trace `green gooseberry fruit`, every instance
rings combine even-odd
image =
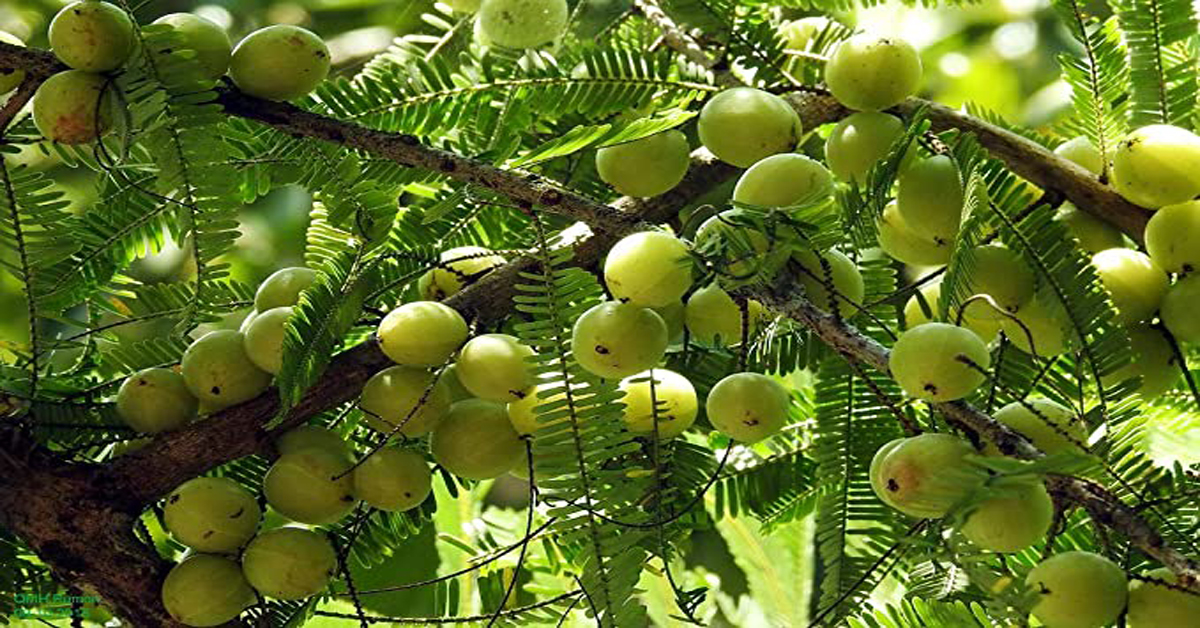
[[[503,265],[508,261],[502,256],[494,253],[489,249],[477,246],[464,246],[445,250],[440,255],[440,266],[425,273],[418,281],[418,291],[423,298],[430,301],[439,301],[457,293],[490,271]]]
[[[1144,236],[1147,251],[1151,259],[1168,273],[1189,273],[1200,268],[1200,201],[1190,201],[1164,207],[1153,213],[1146,226]]]
[[[312,284],[316,277],[315,271],[302,267],[289,267],[278,270],[268,277],[259,287],[255,296],[255,311],[262,312],[284,306],[293,306],[299,303],[300,294]]]
[[[386,447],[376,452],[360,464],[353,473],[353,485],[356,496],[374,508],[391,512],[405,511],[419,506],[432,491],[432,473],[423,456],[414,451],[390,447]]]
[[[1125,240],[1121,231],[1099,218],[1078,209],[1069,203],[1065,203],[1056,214],[1055,218],[1065,226],[1070,234],[1076,239],[1083,250],[1093,254],[1107,249],[1125,247]]]
[[[779,382],[765,375],[748,372],[730,374],[717,382],[710,391],[705,404],[706,414],[710,422],[716,429],[737,441],[745,443],[753,443],[779,432],[786,424],[791,401],[789,393]]]
[[[256,601],[255,595],[237,562],[221,556],[202,554],[192,554],[170,570],[162,585],[161,598],[163,605],[173,619],[186,626],[201,627],[219,626],[233,620]]]
[[[664,306],[650,308],[662,318],[667,328],[669,345],[679,342],[682,338],[685,327],[685,305],[681,300]]]
[[[920,266],[938,266],[946,264],[950,259],[953,251],[952,242],[938,242],[933,239],[921,236],[914,232],[903,219],[895,202],[891,202],[885,208],[877,222],[879,246],[885,254],[903,263]]]
[[[944,516],[982,483],[985,473],[966,458],[975,452],[968,442],[956,436],[937,433],[926,433],[919,436],[907,438],[890,447],[881,448],[876,454],[877,462],[873,459],[874,473],[869,473],[873,490],[884,503],[909,516],[920,518],[939,518]]]
[[[1130,338],[1134,356],[1130,363],[1102,377],[1101,381],[1104,386],[1113,386],[1123,381],[1137,377],[1141,377],[1141,385],[1134,390],[1144,399],[1153,399],[1174,388],[1181,375],[1175,354],[1170,343],[1161,331],[1151,327],[1135,326],[1127,329]]]
[[[1039,563],[1027,574],[1026,583],[1038,596],[1031,613],[1049,628],[1101,628],[1115,622],[1126,605],[1127,595],[1127,579],[1122,569],[1110,560],[1100,555],[1083,551],[1069,551],[1056,554]]]
[[[610,249],[604,264],[604,280],[614,298],[646,307],[661,307],[680,300],[692,284],[692,261],[686,244],[671,234],[657,231],[644,231],[624,237]]]
[[[123,382],[118,392],[116,406],[119,416],[135,431],[142,434],[154,434],[179,428],[189,423],[197,416],[198,402],[188,389],[182,376],[172,370],[161,368],[148,368],[133,374]]]
[[[986,345],[980,337],[968,329],[940,322],[931,322],[906,330],[896,342],[889,357],[889,367],[896,380],[907,394],[922,400],[940,402],[957,400],[969,395],[985,381],[985,372],[990,366],[990,355]],[[964,358],[977,366],[979,370],[963,361]]]
[[[698,403],[695,389],[688,379],[676,372],[664,369],[652,369],[621,380],[619,387],[623,395],[621,401],[625,404],[623,419],[627,429],[636,434],[654,435],[657,429],[657,437],[661,439],[673,438],[683,433],[694,423],[698,410]],[[651,388],[651,377],[653,377],[653,392]]]
[[[1053,295],[1036,295],[1014,315],[1016,320],[1005,317],[999,321],[1009,340],[1020,349],[1026,353],[1044,358],[1055,357],[1064,353],[1070,344],[1066,329],[1067,322],[1066,311]]]
[[[568,420],[566,390],[564,386],[554,383],[541,383],[530,389],[522,398],[508,402],[506,409],[512,427],[520,435],[532,435],[542,428]]]
[[[1043,398],[1031,398],[1020,402],[1011,402],[994,413],[995,419],[1025,437],[1037,448],[1047,454],[1055,454],[1073,451],[1079,454],[1081,445],[1086,446],[1089,437],[1085,425],[1069,408],[1051,400]],[[985,453],[992,455],[1000,455],[999,451],[992,443],[985,446]]]
[[[216,80],[225,74],[229,68],[232,50],[232,45],[226,32],[221,26],[207,19],[191,13],[172,13],[159,18],[152,23],[169,25],[183,38],[184,48],[195,51],[197,63],[206,78]]]
[[[64,63],[74,69],[90,72],[103,72],[117,69],[127,61],[134,49],[134,24],[124,10],[112,3],[95,0],[81,0],[67,5],[56,14],[49,26],[48,37],[52,51]]]
[[[673,129],[636,140],[601,148],[596,153],[596,165],[599,177],[621,194],[634,197],[652,197],[665,193],[678,185],[686,173],[690,164],[690,150],[686,137],[682,132]]]
[[[1159,307],[1169,288],[1169,279],[1165,271],[1148,256],[1136,250],[1124,248],[1115,248],[1102,251],[1093,256],[1092,263],[1103,285],[1108,292],[1117,311],[1118,319],[1127,325],[1147,321],[1158,311]]]
[[[568,23],[569,11],[566,0],[483,0],[477,18],[481,31],[489,41],[504,47],[518,49],[534,48],[552,42],[564,32]]]
[[[973,253],[974,262],[970,274],[969,284],[972,294],[985,294],[991,297],[991,301],[1005,312],[1016,315],[1035,296],[1036,284],[1036,276],[1032,270],[1016,252],[1003,246],[993,244],[976,247]],[[988,304],[980,303],[967,308],[974,310],[973,315],[986,319],[1000,319],[1004,315]]]
[[[777,29],[777,35],[782,41],[786,50],[808,51],[810,47],[819,36],[830,28],[831,21],[826,18],[814,16],[784,22]],[[802,60],[797,58],[788,60],[784,67],[787,72],[795,74]]]
[[[847,316],[853,316],[858,311],[853,307],[862,303],[865,295],[865,286],[863,278],[855,263],[843,253],[835,250],[830,250],[819,256],[815,252],[808,250],[796,250],[791,257],[808,272],[798,275],[799,282],[804,288],[807,298],[820,309],[829,312],[837,311]],[[829,290],[828,283],[832,283],[834,291]]]
[[[455,364],[457,377],[467,391],[476,397],[501,402],[507,402],[521,397],[535,382],[529,359],[535,355],[533,350],[511,335],[501,334],[485,334],[473,338],[464,345]]]
[[[287,526],[260,533],[247,547],[242,557],[242,569],[248,583],[262,595],[281,600],[297,600],[310,597],[324,590],[337,571],[338,561],[336,553],[330,542],[318,532],[302,528]]]
[[[287,323],[293,313],[294,308],[289,306],[270,309],[257,315],[244,332],[245,351],[250,360],[259,368],[274,375],[278,374],[282,368],[283,346]]]
[[[1119,143],[1113,156],[1111,181],[1117,192],[1133,203],[1152,209],[1188,201],[1200,194],[1200,153],[1200,137],[1185,129],[1169,125],[1151,125],[1135,130]]]
[[[953,159],[946,155],[937,155],[915,162],[898,178],[897,209],[911,232],[923,238],[932,240],[939,245],[944,244],[951,246],[958,233],[961,223],[964,204],[964,191],[959,171]]]
[[[871,111],[853,113],[836,125],[825,144],[825,156],[830,169],[842,181],[856,181],[863,184],[870,169],[887,157],[894,143],[904,135],[904,125],[900,119],[892,115]],[[902,170],[916,153],[910,147],[901,163]]]
[[[1104,169],[1104,157],[1087,136],[1079,136],[1062,143],[1054,149],[1054,153],[1060,157],[1072,162],[1095,175],[1099,175]]]
[[[463,385],[458,377],[456,365],[452,364],[443,370],[439,379],[444,383],[450,395],[451,403],[456,402],[473,396]]]
[[[876,450],[868,469],[868,478],[872,487],[883,486],[880,471],[883,462],[890,453],[907,439],[907,437],[900,437],[892,440],[886,443]],[[888,502],[883,495],[879,495],[883,501]],[[878,489],[874,492],[879,493]]]
[[[768,156],[794,150],[803,134],[803,126],[797,113],[786,100],[773,94],[750,87],[736,87],[719,92],[702,107],[697,124],[699,138],[703,145],[719,159],[736,167],[747,168]]]
[[[780,257],[786,252],[782,246],[776,246],[762,233],[751,227],[745,226],[736,222],[737,210],[729,210],[706,219],[697,230],[694,238],[696,249],[702,250],[710,246],[709,242],[723,242],[726,259],[722,260],[729,274],[737,278],[750,277],[771,267],[775,258]]]
[[[961,326],[974,332],[988,345],[997,338],[1001,327],[1001,321],[982,318],[974,315],[975,308],[967,307],[968,311],[962,315]],[[903,312],[907,330],[935,320],[926,315],[917,296],[913,295],[906,303]],[[921,287],[920,293],[931,313],[936,316],[940,307],[941,282]],[[958,313],[950,312],[950,322],[958,324]]]
[[[178,542],[199,552],[214,553],[232,553],[245,545],[254,535],[258,528],[262,513],[260,507],[252,494],[235,481],[224,477],[200,477],[188,481],[178,487],[167,496],[163,508],[163,517],[166,528]]]
[[[338,522],[356,506],[353,488],[353,476],[347,472],[352,466],[352,460],[325,449],[315,448],[306,448],[284,454],[271,466],[263,480],[263,488],[268,504],[281,514],[294,521],[315,525],[326,525]]]
[[[1053,503],[1042,482],[1028,482],[1006,488],[1002,494],[986,499],[970,512],[959,529],[962,534],[976,546],[986,551],[1010,553],[1019,551],[1032,545],[1044,537],[1049,530],[1053,520],[1054,510]]]
[[[441,303],[432,301],[418,301],[404,304],[388,313],[379,325],[377,333],[381,350],[397,364],[428,367],[442,365],[463,345],[469,334],[467,323],[457,311]]]
[[[267,389],[271,381],[271,375],[254,364],[246,353],[243,334],[232,330],[216,330],[208,333],[192,343],[184,353],[181,363],[182,375],[188,388],[196,398],[215,409],[219,409],[242,403],[257,396]]]
[[[732,199],[738,203],[763,207],[778,208],[818,203],[829,198],[833,190],[833,177],[825,166],[806,156],[795,153],[783,153],[769,156],[757,161],[741,175],[735,187]]]
[[[1168,291],[1161,305],[1160,316],[1163,323],[1178,341],[1193,343],[1200,342],[1200,275],[1194,274],[1180,279]]]
[[[607,302],[592,307],[577,319],[572,332],[572,352],[579,365],[588,372],[603,378],[619,379],[653,367],[664,355],[668,342],[666,325],[654,311],[631,303]]]
[[[483,480],[495,478],[507,472],[523,459],[525,450],[524,443],[510,421],[505,404],[479,399],[468,399],[454,404],[445,418],[433,432],[430,438],[430,449],[436,462],[455,476],[468,479]]]
[[[314,448],[323,450],[343,458],[348,458],[351,452],[349,443],[341,436],[329,428],[313,425],[301,425],[281,435],[275,442],[275,449],[280,455],[284,455],[305,449]]]
[[[91,142],[109,130],[112,118],[113,88],[107,86],[107,79],[100,75],[78,70],[69,70],[53,75],[40,86],[34,96],[32,107],[35,126],[46,139],[66,145],[76,145]]]
[[[26,75],[24,71],[5,68],[0,70],[0,96],[14,90],[23,82]],[[24,42],[16,36],[6,31],[0,30],[0,42],[16,46],[25,46]]]
[[[250,95],[269,100],[284,101],[298,99],[311,93],[326,77],[330,69],[331,58],[329,50],[324,41],[314,33],[298,26],[277,24],[254,31],[243,39],[232,52],[229,69],[230,77],[239,89]]]
[[[864,33],[852,36],[839,44],[830,57],[825,69],[825,82],[834,97],[842,104],[852,109],[866,111],[879,111],[896,105],[917,92],[923,73],[920,56],[912,45],[901,39],[882,37]]]
[[[1200,596],[1173,589],[1154,582],[1139,580],[1134,580],[1130,582],[1126,615],[1126,625],[1130,628],[1162,628],[1170,626],[1182,627],[1194,624],[1200,616]],[[1159,568],[1146,573],[1145,576],[1173,584],[1178,584],[1178,579],[1168,568]]]
[[[366,424],[373,429],[384,434],[390,434],[400,425],[399,433],[409,438],[419,437],[430,432],[444,417],[451,405],[450,390],[444,379],[435,379],[435,375],[423,369],[401,366],[395,366],[380,371],[370,378],[363,388],[359,403]]]
[[[765,315],[763,306],[756,300],[747,300],[745,319],[739,306],[728,293],[715,284],[711,284],[694,292],[690,295],[685,308],[685,324],[693,339],[704,343],[731,347],[741,343],[744,320],[749,322],[748,337],[752,338]]]

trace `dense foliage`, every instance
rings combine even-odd
[[[912,43],[847,26],[853,2],[634,1],[629,7],[559,0],[461,0],[432,6],[387,47],[342,67],[330,43],[304,27],[274,23],[229,41],[223,24],[127,3],[84,0],[64,7],[30,44],[0,36],[0,230],[1,257],[21,305],[0,328],[25,327],[0,346],[0,618],[179,625],[366,625],[370,622],[501,625],[982,626],[1161,626],[1197,620],[1200,393],[1190,366],[1200,359],[1200,161],[1197,17],[1190,1],[1116,0],[1106,7],[1055,0],[1049,22],[1071,35],[1059,65],[1071,102],[1051,123],[1028,128],[976,104],[962,113],[916,97],[935,82]],[[251,236],[243,209],[290,193],[310,195],[300,257],[266,277],[246,272],[237,243]],[[65,520],[130,542],[118,554],[94,553]],[[180,268],[159,276],[148,267],[172,255]],[[63,191],[84,180],[83,207]]]

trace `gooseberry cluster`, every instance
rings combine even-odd
[[[62,8],[50,23],[48,37],[52,50],[61,62],[72,68],[48,78],[39,88],[33,100],[33,122],[46,139],[68,145],[88,143],[102,136],[113,124],[115,97],[114,73],[127,63],[135,51],[135,24],[124,9],[104,0],[77,0]],[[221,25],[191,13],[175,13],[160,17],[152,24],[173,30],[194,63],[199,80],[216,81],[228,72],[232,81],[245,93],[270,100],[293,100],[311,93],[328,75],[331,54],[322,39],[306,29],[290,25],[272,25],[249,34],[234,48]],[[24,76],[20,72],[0,76],[0,95],[16,87]],[[0,35],[6,43],[21,44],[20,40],[6,33]]]

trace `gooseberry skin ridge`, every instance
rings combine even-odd
[[[123,382],[118,392],[116,405],[119,416],[138,433],[153,434],[180,428],[197,417],[199,402],[188,389],[182,376],[171,370],[160,368],[150,368],[134,373]]]
[[[1175,126],[1159,124],[1146,126],[1135,130],[1119,143],[1113,156],[1111,178],[1112,186],[1130,202],[1152,209],[1188,201],[1200,194],[1200,155],[1200,138],[1190,131]]]
[[[623,394],[621,401],[625,404],[623,419],[626,427],[630,432],[652,436],[657,432],[658,439],[674,438],[685,432],[694,422],[698,412],[697,395],[691,382],[681,374],[665,369],[652,369],[626,378],[620,382],[619,387]],[[653,399],[658,401],[657,408],[652,402],[650,379],[652,375],[654,380]]]
[[[983,474],[965,458],[975,452],[968,442],[956,436],[938,433],[927,433],[903,439],[898,443],[878,450],[869,475],[873,491],[887,505],[907,515],[917,518],[939,518],[944,516],[982,482]]]
[[[228,71],[232,50],[232,45],[225,30],[212,21],[191,13],[172,13],[156,19],[153,24],[166,24],[174,28],[182,37],[186,48],[196,51],[196,60],[205,76],[213,80],[220,78]]]
[[[877,223],[879,245],[885,254],[903,263],[921,266],[939,266],[948,263],[952,253],[952,247],[947,243],[939,243],[930,238],[925,238],[912,231],[900,214],[896,203],[893,201],[886,206]]]
[[[282,434],[275,442],[275,449],[282,456],[302,449],[313,448],[323,449],[341,457],[348,457],[351,451],[349,443],[334,431],[324,427],[313,425],[301,425]]]
[[[680,300],[692,284],[692,264],[687,245],[673,235],[657,231],[644,231],[624,237],[609,250],[603,269],[605,284],[615,298],[646,307],[661,307]]]
[[[111,99],[106,89],[106,80],[103,76],[79,70],[69,70],[50,76],[38,89],[32,102],[33,120],[38,131],[49,140],[67,145],[78,145],[93,141],[109,130],[112,116],[110,111]]]
[[[960,360],[958,356],[964,356],[985,371],[989,368],[991,358],[986,345],[979,336],[967,329],[944,323],[931,322],[905,331],[893,346],[889,359],[889,367],[898,384],[911,396],[928,401],[953,401],[971,394],[985,379],[985,375]]]
[[[347,515],[357,505],[353,493],[353,476],[347,472],[353,464],[350,460],[324,449],[308,448],[282,455],[267,472],[263,481],[263,491],[268,502],[276,511],[294,521],[315,525],[325,525],[335,523]]]
[[[952,244],[960,228],[964,203],[964,191],[959,170],[953,159],[946,155],[937,155],[913,163],[906,171],[899,176],[896,201],[897,209],[911,232],[924,239],[932,240],[937,244]]]
[[[799,283],[803,286],[808,299],[820,309],[830,313],[836,311],[845,316],[852,316],[859,311],[854,307],[861,304],[865,296],[865,285],[862,275],[857,266],[847,255],[835,250],[830,250],[818,256],[815,252],[807,250],[797,250],[791,257],[809,272],[798,275]],[[830,291],[826,284],[827,279],[831,281],[835,291]],[[828,264],[829,272],[825,272],[825,264],[820,263],[822,259]]]
[[[1150,218],[1145,228],[1144,235],[1146,250],[1152,260],[1164,270],[1171,273],[1188,273],[1200,268],[1200,226],[1200,201],[1191,201],[1159,208]]]
[[[1055,357],[1066,352],[1070,341],[1066,331],[1066,318],[1065,309],[1051,298],[1035,296],[1015,314],[1016,321],[1007,317],[1000,319],[999,323],[1009,340],[1023,352],[1043,358]]]
[[[1045,536],[1053,522],[1054,508],[1051,498],[1043,485],[1038,482],[1023,486],[1010,488],[1009,492],[985,500],[969,513],[959,529],[962,534],[976,546],[987,551],[1006,553],[1016,552],[1032,545]]]
[[[481,32],[489,42],[516,49],[534,48],[552,42],[563,33],[568,23],[569,11],[566,0],[483,0],[478,11],[477,18]]]
[[[1040,596],[1032,610],[1033,614],[1049,628],[1101,628],[1115,621],[1127,603],[1127,579],[1120,567],[1107,558],[1090,552],[1069,551],[1056,554],[1041,562],[1028,573],[1025,583]]]
[[[462,348],[455,364],[455,372],[461,384],[474,396],[498,402],[508,402],[519,397],[535,383],[528,359],[534,356],[534,351],[511,335],[501,334],[483,334],[468,341]]]
[[[253,588],[263,595],[281,600],[296,600],[310,597],[325,589],[337,570],[337,556],[330,542],[316,531],[288,526],[263,532],[250,542],[242,556],[242,569],[246,579]]]
[[[803,126],[797,113],[784,99],[764,91],[748,87],[735,87],[720,92],[705,103],[698,117],[697,126],[700,142],[719,159],[736,167],[747,168],[768,156],[793,150],[803,134]]]
[[[353,483],[355,495],[374,508],[390,512],[406,511],[421,505],[432,491],[432,473],[424,458],[417,452],[386,446],[365,459],[353,472]]]
[[[51,21],[48,31],[48,38],[52,51],[62,62],[73,69],[96,73],[118,69],[128,60],[134,48],[134,24],[123,9],[109,2],[86,0],[81,0],[63,7]]]
[[[631,303],[607,302],[592,307],[577,319],[572,332],[572,352],[576,360],[583,369],[602,378],[619,379],[655,366],[665,353],[668,342],[666,325],[654,311]]]
[[[684,177],[690,164],[690,149],[685,135],[680,131],[673,129],[629,142],[601,148],[597,151],[595,159],[598,173],[601,179],[623,195],[644,198],[657,196],[674,188]]]
[[[266,278],[257,290],[255,297],[255,311],[262,312],[279,307],[296,305],[299,301],[300,294],[312,284],[316,277],[315,271],[302,267],[288,267],[276,271]]]
[[[838,123],[826,141],[824,151],[830,171],[842,181],[856,181],[862,184],[871,168],[886,158],[892,146],[904,133],[904,124],[894,116],[878,112],[856,112]],[[903,165],[915,153],[910,149],[902,160]]]
[[[1177,281],[1168,291],[1161,304],[1160,315],[1163,323],[1178,341],[1192,343],[1200,343],[1200,274],[1192,274]]]
[[[467,339],[469,330],[466,322],[457,311],[441,303],[432,301],[419,301],[404,304],[389,312],[379,325],[377,334],[381,351],[399,365],[431,367],[443,365]]]
[[[448,471],[458,477],[477,480],[493,479],[509,471],[524,458],[525,445],[511,423],[505,404],[477,399],[469,399],[454,404],[445,418],[432,433],[430,440],[430,449],[435,460]]]
[[[1187,626],[1189,622],[1195,622],[1200,615],[1200,597],[1180,591],[1168,588],[1158,583],[1131,579],[1130,584],[1126,618],[1127,628],[1158,628]],[[1168,568],[1158,568],[1144,575],[1173,584],[1178,584],[1178,579]]]
[[[806,156],[795,153],[782,153],[766,157],[756,162],[741,175],[735,187],[732,199],[738,203],[763,207],[778,208],[815,203],[830,197],[834,187],[832,175],[822,164]]]
[[[282,368],[283,347],[287,323],[293,313],[293,307],[286,306],[268,310],[257,315],[246,328],[243,334],[244,345],[247,356],[259,369],[276,376]]]
[[[1164,270],[1145,254],[1132,249],[1116,248],[1102,251],[1093,256],[1092,263],[1117,310],[1118,319],[1128,325],[1149,320],[1158,309],[1169,288],[1169,279]]]
[[[917,51],[908,43],[899,39],[879,37],[865,33],[852,36],[840,43],[830,56],[825,68],[825,82],[833,96],[842,104],[852,109],[863,111],[879,111],[894,106],[916,93],[922,77],[922,64]]]
[[[268,100],[281,101],[295,100],[311,93],[327,77],[330,67],[330,52],[324,41],[314,33],[298,26],[277,24],[252,32],[239,42],[232,52],[229,70],[230,77],[240,90],[250,95]]]
[[[1125,246],[1125,240],[1121,231],[1099,218],[1080,210],[1069,203],[1064,203],[1055,218],[1065,226],[1072,237],[1076,239],[1083,250],[1093,254],[1112,248],[1121,248]]]
[[[188,388],[197,399],[217,409],[228,407],[247,401],[262,393],[270,385],[271,375],[260,369],[250,360],[245,351],[243,334],[230,330],[217,330],[206,334],[191,344],[182,356],[181,371]]]
[[[751,443],[761,440],[780,431],[786,423],[791,400],[787,390],[780,384],[768,376],[756,373],[743,372],[729,375],[716,383],[711,389],[705,402],[706,414],[710,423],[719,431],[740,442]]]
[[[394,366],[379,371],[366,382],[360,396],[359,406],[363,411],[363,420],[371,428],[383,434],[391,434],[396,425],[400,425],[399,433],[410,438],[415,438],[431,432],[444,417],[451,406],[450,391],[444,379],[440,378],[435,382],[433,374],[423,369],[403,366]],[[419,403],[424,395],[424,403]]]
[[[165,500],[163,508],[163,521],[166,528],[178,542],[199,552],[214,553],[232,553],[247,543],[257,531],[262,512],[253,495],[239,484],[231,479],[222,477],[199,477],[188,481],[176,488]]]
[[[23,82],[26,75],[25,71],[8,69],[6,70],[0,70],[0,95],[3,95],[15,89]],[[0,30],[0,42],[16,46],[24,46],[25,44],[20,38],[6,31]]]
[[[185,625],[205,628],[224,624],[234,619],[246,608],[254,604],[256,600],[254,592],[246,580],[238,563],[225,557],[206,554],[193,554],[174,566],[163,581],[161,599],[164,607],[175,620]],[[204,608],[194,608],[198,604],[202,604]]]
[[[969,280],[972,294],[988,294],[998,307],[1010,314],[1018,314],[1033,298],[1036,291],[1036,276],[1032,270],[1016,252],[1003,246],[993,244],[975,247],[973,254],[974,265]],[[998,320],[1006,317],[989,304],[983,302],[973,303],[966,307],[978,318]]]

